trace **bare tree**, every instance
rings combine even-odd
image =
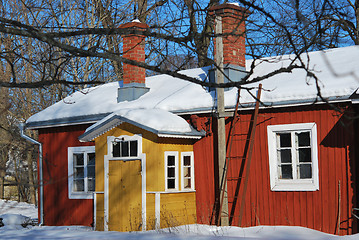
[[[59,0],[43,1],[18,0],[12,1],[7,0],[0,3],[0,115],[0,198],[3,190],[3,172],[10,150],[14,155],[27,159],[25,167],[29,168],[27,177],[30,183],[23,192],[29,191],[32,197],[36,188],[33,160],[36,155],[35,147],[16,140],[17,136],[13,127],[16,121],[26,119],[34,113],[50,105],[76,90],[95,84],[122,79],[122,63],[130,64],[145,68],[151,72],[163,73],[208,87],[234,87],[250,90],[246,84],[260,81],[274,75],[296,69],[305,69],[310,76],[315,77],[315,73],[308,69],[301,54],[309,51],[352,44],[359,44],[359,0],[316,0],[312,1],[286,0],[263,1],[259,0],[240,0],[236,2],[252,13],[248,16],[246,29],[247,55],[256,60],[265,56],[293,53],[297,56],[290,65],[285,66],[263,76],[251,77],[256,65],[249,66],[249,74],[240,82],[216,83],[203,81],[181,74],[179,70],[191,67],[216,66],[213,60],[213,38],[217,36],[213,31],[213,20],[208,13],[209,8],[224,1],[214,0],[187,0],[183,1],[169,0],[133,0],[123,1],[101,0],[67,1]],[[129,33],[128,29],[117,28],[120,24],[128,22],[136,18],[150,26],[147,30],[131,31],[147,36],[146,62],[137,62],[123,57],[121,50],[121,35]]]

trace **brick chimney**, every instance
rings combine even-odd
[[[229,64],[245,67],[245,20],[249,14],[248,10],[236,4],[230,3],[220,4],[209,9],[210,13],[213,17],[218,16],[222,17],[223,48],[224,65]]]
[[[245,21],[248,16],[250,12],[246,8],[241,7],[237,4],[231,3],[225,3],[220,5],[214,6],[209,9],[209,13],[213,18],[213,22],[215,25],[215,17],[219,15],[222,19],[222,30],[223,38],[222,36],[223,46],[223,59],[224,71],[225,75],[224,82],[235,81],[237,82],[242,80],[247,74],[245,70],[245,51],[246,53],[245,44]],[[210,81],[215,82],[215,69],[211,69],[209,75],[210,73]],[[214,44],[216,40],[214,37]],[[216,52],[216,49],[213,50]]]
[[[123,40],[123,57],[134,61],[141,62],[145,62],[145,36],[138,33],[133,32],[136,31],[144,31],[148,28],[148,24],[142,23],[136,19],[131,22],[120,25],[119,28],[126,29],[129,31],[122,36]],[[145,87],[145,69],[131,64],[123,63],[123,87],[118,89],[118,102],[135,100],[150,90]]]
[[[145,45],[144,41],[146,36],[140,34],[136,34],[131,31],[138,30],[145,30],[148,28],[148,24],[142,23],[138,20],[133,20],[132,22],[126,23],[119,26],[119,28],[126,29],[130,31],[123,36],[123,57],[132,60],[140,62],[145,62],[145,51],[144,49]],[[141,83],[145,83],[145,69],[132,65],[124,63],[123,66],[123,83],[125,84],[134,82]]]

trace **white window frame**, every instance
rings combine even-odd
[[[130,136],[126,135],[122,135],[117,137],[113,136],[108,136],[107,140],[108,146],[108,153],[110,154],[111,158],[111,160],[121,160],[125,161],[128,160],[132,160],[139,159],[141,154],[142,154],[142,136],[140,135],[136,135]],[[122,141],[137,141],[137,154],[136,156],[132,156],[124,157],[123,156],[119,157],[114,157],[113,154],[113,143],[115,142],[119,142]]]
[[[179,183],[178,185],[179,179],[179,174],[178,167],[179,169],[178,162],[179,155],[178,151],[165,151],[164,155],[165,159],[165,191],[171,192],[174,191],[178,191]],[[168,181],[167,183],[168,176],[167,172],[168,162],[167,160],[168,156],[174,156],[175,158],[175,188],[173,188],[169,189],[168,186]]]
[[[316,123],[300,123],[296,124],[272,125],[267,127],[268,139],[269,166],[270,168],[270,183],[272,191],[314,191],[319,190],[319,180],[318,157],[317,130]],[[276,142],[276,135],[278,133],[301,132],[304,131],[309,131],[311,138],[310,140],[312,165],[312,179],[279,179],[278,164],[278,160]],[[292,165],[297,166],[293,162],[297,160],[295,154],[292,154]],[[296,171],[296,167],[292,167],[292,172]]]
[[[93,199],[93,195],[94,191],[87,191],[87,171],[86,173],[87,166],[87,162],[85,158],[84,161],[85,166],[84,164],[85,173],[84,171],[85,183],[85,191],[83,192],[74,192],[73,190],[73,186],[74,176],[73,178],[74,172],[74,167],[73,154],[78,153],[82,153],[86,155],[88,154],[86,153],[95,153],[95,146],[83,146],[81,147],[68,147],[68,195],[69,199]]]
[[[192,152],[181,152],[181,190],[184,191],[191,191],[195,190],[195,188],[194,183],[195,185],[194,178],[194,153]],[[190,176],[191,182],[191,188],[185,188],[184,184],[185,180],[184,171],[184,158],[185,156],[189,156],[190,158],[191,178]]]

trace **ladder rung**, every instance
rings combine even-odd
[[[237,180],[243,177],[227,177],[227,181],[230,181]]]

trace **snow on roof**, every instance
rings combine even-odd
[[[348,98],[355,93],[359,86],[359,46],[348,47],[312,52],[302,55],[302,59],[307,66],[318,78],[318,86],[323,97],[332,100]],[[312,101],[318,98],[318,90],[316,86],[315,78],[307,76],[306,70],[300,69],[296,69],[289,73],[282,73],[271,77],[262,81],[263,88],[270,91],[264,91],[261,98],[264,102],[276,104],[295,101],[299,102]],[[256,67],[254,73],[251,77],[252,79],[258,76],[262,76],[289,64],[294,59],[295,55],[287,55],[279,57],[263,58],[256,63]],[[247,60],[247,69],[250,64]],[[256,84],[251,84],[251,86],[256,86]]]
[[[91,141],[98,136],[119,125],[123,122],[127,122],[146,130],[154,133],[161,137],[191,138],[200,139],[205,133],[199,132],[194,129],[182,118],[174,114],[164,110],[160,109],[123,109],[109,115],[86,129],[85,133],[79,137],[80,141]]]
[[[179,114],[194,112],[212,111],[214,104],[214,94],[201,86],[164,74],[146,78],[146,85],[150,91],[134,101],[126,101],[117,103],[117,90],[119,86],[118,82],[108,83],[95,87],[76,92],[63,100],[30,117],[27,121],[27,126],[33,128],[73,123],[95,122],[112,113],[124,109],[160,109]],[[323,97],[329,100],[346,100],[357,91],[359,84],[359,46],[347,47],[306,53],[303,58],[309,69],[313,71],[319,79],[317,88],[314,78],[308,76],[304,69],[295,69],[290,73],[280,73],[261,81],[264,90],[262,94],[261,101],[269,105],[281,105],[311,103],[319,99],[317,94],[319,89]],[[250,79],[270,73],[284,66],[288,66],[295,56],[290,54],[284,56],[263,58],[255,61],[255,69]],[[180,71],[182,73],[208,82],[207,74],[209,67]],[[225,105],[227,109],[235,106],[237,90],[234,88],[225,92]],[[254,99],[247,91],[241,90],[241,106],[254,103]],[[250,93],[254,94],[259,83],[245,84],[245,87],[253,87]],[[246,65],[249,71],[253,60],[247,60]]]

